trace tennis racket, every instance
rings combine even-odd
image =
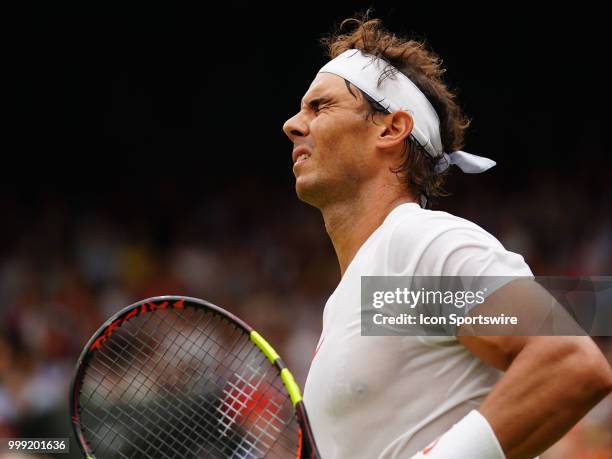
[[[71,384],[70,408],[75,435],[85,456],[90,459],[121,458],[213,458],[235,459],[278,458],[320,459],[308,420],[300,391],[292,375],[276,352],[261,335],[240,319],[219,307],[199,299],[177,296],[160,296],[141,301],[121,310],[102,325],[89,341],[80,355]]]

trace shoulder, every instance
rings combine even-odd
[[[397,213],[392,220],[387,231],[387,246],[388,260],[391,273],[408,273],[396,275],[446,275],[450,276],[465,275],[531,275],[531,272],[521,255],[508,251],[498,239],[478,225],[470,221],[446,212],[422,209],[413,207]]]
[[[481,227],[470,221],[443,211],[434,211],[414,207],[395,215],[386,232],[388,243],[391,250],[403,250],[436,252],[452,250],[470,242],[476,243],[494,248],[503,248],[503,246],[496,238]]]

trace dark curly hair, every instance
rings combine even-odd
[[[441,60],[437,55],[427,48],[424,42],[396,36],[385,29],[379,19],[369,19],[367,12],[357,17],[344,20],[336,31],[320,40],[326,48],[328,56],[332,59],[349,49],[359,49],[368,54],[384,59],[390,65],[382,74],[379,84],[386,78],[391,78],[398,71],[410,78],[429,100],[439,117],[441,140],[445,152],[452,152],[462,148],[464,141],[464,133],[470,122],[456,102],[456,96],[441,79],[445,70],[441,66]],[[422,205],[430,207],[433,198],[448,195],[443,189],[446,172],[436,172],[436,165],[441,161],[446,161],[443,157],[433,158],[418,142],[413,136],[409,136],[406,142],[406,156],[402,164],[393,170],[405,183],[410,191],[421,197]],[[366,94],[360,91],[368,105],[367,117],[389,112]],[[351,90],[351,84],[347,81],[347,86],[352,95],[356,96]]]

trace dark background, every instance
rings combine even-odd
[[[63,192],[90,182],[90,189],[114,185],[126,186],[126,179],[162,176],[174,180],[185,177],[202,182],[233,179],[242,175],[263,175],[281,185],[290,183],[288,144],[279,127],[294,110],[318,68],[326,61],[317,40],[343,18],[370,3],[358,2],[257,3],[244,1],[231,1],[201,10],[155,5],[144,7],[68,7],[46,5],[23,10],[14,19],[5,68],[11,82],[7,92],[16,98],[16,111],[10,114],[10,132],[18,142],[10,148],[20,168],[4,178],[15,185],[28,178]],[[425,39],[443,59],[450,85],[459,89],[460,101],[474,121],[466,143],[471,151],[489,154],[514,173],[536,166],[570,174],[582,162],[594,165],[603,158],[603,132],[610,118],[607,69],[609,40],[602,12],[588,8],[539,11],[518,4],[466,9],[375,3],[374,13],[394,32]]]
[[[155,294],[182,293],[209,299],[244,317],[274,343],[302,383],[320,330],[321,309],[340,278],[336,261],[318,212],[295,199],[289,142],[281,130],[283,122],[297,111],[300,99],[319,68],[326,62],[319,38],[355,11],[374,5],[374,14],[393,32],[423,39],[443,58],[447,82],[458,91],[459,101],[472,120],[464,150],[495,159],[499,165],[482,175],[452,174],[447,188],[453,196],[442,199],[436,207],[473,220],[499,238],[508,248],[522,254],[537,275],[610,275],[612,271],[612,237],[610,167],[609,23],[604,12],[586,4],[540,9],[533,4],[499,3],[480,6],[378,2],[267,2],[227,1],[200,9],[158,4],[128,5],[33,5],[8,12],[3,70],[7,103],[0,198],[0,330],[0,436],[62,436],[68,432],[65,398],[69,373],[86,339],[109,314],[132,302]],[[594,449],[612,447],[610,399],[599,406],[593,418],[549,458],[575,458],[574,445]],[[609,340],[597,340],[609,357],[612,353]]]
[[[274,194],[292,194],[290,145],[281,130],[282,122],[296,111],[300,97],[325,59],[318,39],[351,13],[374,5],[374,12],[392,31],[425,39],[443,59],[449,84],[458,89],[460,101],[473,122],[467,137],[466,150],[496,159],[500,166],[480,177],[454,177],[448,189],[455,194],[445,205],[452,209],[455,202],[468,200],[472,187],[492,188],[502,200],[514,197],[518,191],[546,188],[549,175],[563,187],[575,188],[570,181],[580,179],[580,200],[599,203],[604,194],[610,195],[608,175],[611,161],[603,138],[610,120],[607,64],[609,59],[605,14],[589,7],[537,10],[535,5],[503,4],[479,7],[416,6],[410,3],[356,2],[259,3],[244,1],[230,1],[200,9],[161,5],[133,6],[32,6],[13,15],[8,52],[9,97],[17,99],[10,109],[0,209],[6,215],[19,215],[14,224],[3,226],[2,249],[8,246],[50,201],[85,210],[119,201],[130,216],[143,212],[146,218],[176,218],[177,207],[188,213],[192,198],[229,186],[244,193],[245,201],[253,190],[268,189]],[[499,205],[489,201],[474,206]]]

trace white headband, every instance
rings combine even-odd
[[[440,161],[436,168],[439,173],[452,164],[457,165],[464,173],[479,173],[487,170],[497,164],[493,160],[461,151],[449,152],[444,152],[440,136],[439,119],[435,110],[427,98],[409,78],[399,71],[394,76],[387,78],[380,82],[382,73],[390,69],[390,64],[383,60],[355,49],[351,49],[344,52],[323,66],[318,73],[330,73],[341,77],[353,84],[390,112],[403,111],[408,112],[413,118],[413,126],[412,135],[423,148],[434,158],[444,156],[445,161]]]

